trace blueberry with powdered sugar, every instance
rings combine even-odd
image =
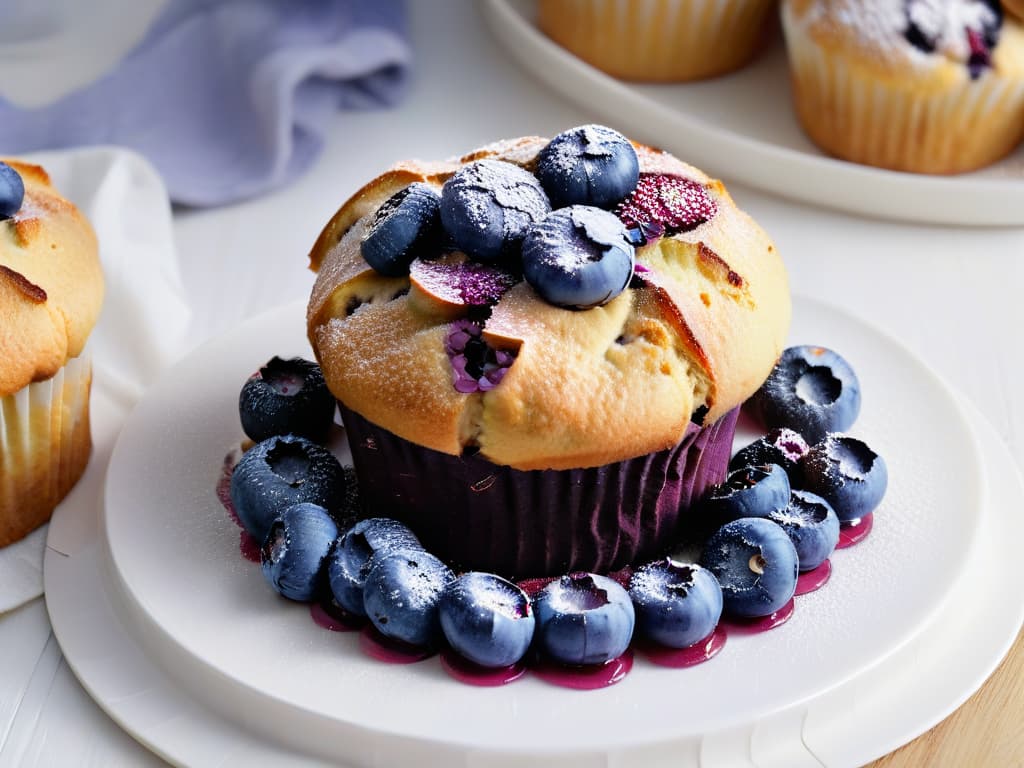
[[[23,181],[19,173],[8,164],[0,162],[0,220],[9,219],[19,211],[23,203],[25,190]]]
[[[632,144],[620,133],[601,125],[584,125],[563,132],[554,137],[537,157],[536,174],[555,208],[577,205],[588,205],[610,210],[633,190],[639,178],[639,161]]]
[[[985,69],[992,66],[992,52],[998,42],[1002,21],[1002,10],[997,0],[906,0],[905,7],[907,26],[904,34],[909,43],[925,53],[940,52],[948,57],[966,64],[972,78],[978,78]]]
[[[551,209],[547,196],[536,177],[519,167],[503,161],[485,159],[463,166],[446,181],[441,191],[440,212],[442,224],[458,249],[475,259],[485,262],[493,262],[513,257],[531,225],[545,216]]]
[[[877,508],[885,494],[888,482],[888,470],[884,459],[861,440],[847,435],[830,434],[811,448],[803,460],[804,483],[805,489],[822,497],[833,507],[841,522],[848,522],[860,519]]]
[[[588,206],[570,206],[553,212],[531,228],[523,244],[522,258],[524,278],[545,301],[558,306],[574,309],[586,309],[608,303],[625,289],[633,275],[635,255],[627,230],[614,215],[601,209]]]
[[[419,255],[433,255],[440,245],[440,197],[433,187],[417,181],[394,194],[377,210],[360,243],[361,255],[374,270],[383,275],[395,277],[407,274],[411,263]]]

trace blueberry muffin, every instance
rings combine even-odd
[[[0,163],[0,547],[19,540],[46,521],[83,472],[90,454],[89,399],[92,366],[85,351],[86,341],[98,317],[103,296],[103,284],[95,235],[82,214],[53,188],[43,168],[10,160]]]
[[[680,82],[704,79],[725,74],[741,68],[754,58],[771,30],[775,30],[777,0],[650,0],[642,3],[625,3],[620,0],[540,0],[538,7],[538,27],[555,42],[593,66],[621,79],[651,82]]]
[[[998,0],[783,0],[782,17],[789,56],[796,112],[806,134],[824,150],[842,159],[895,170],[943,174],[965,172],[988,165],[1012,151],[1024,134],[1024,31],[1017,20],[1004,16]]]
[[[761,385],[781,353],[791,314],[787,280],[780,257],[766,233],[737,207],[722,184],[666,153],[633,143],[609,128],[582,125],[549,140],[531,136],[498,143],[442,163],[402,162],[364,186],[331,218],[311,251],[311,267],[319,273],[308,306],[308,334],[328,385],[340,404],[367,515],[399,518],[411,527],[430,551],[462,569],[482,569],[513,577],[552,575],[578,570],[605,572],[661,554],[679,537],[691,501],[725,477],[738,406]]]

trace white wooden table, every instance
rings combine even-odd
[[[175,212],[175,234],[185,285],[194,309],[194,342],[222,332],[249,315],[307,294],[313,277],[306,269],[306,253],[323,224],[351,191],[401,157],[441,158],[498,138],[527,134],[551,135],[568,127],[596,119],[596,115],[565,103],[519,69],[491,39],[469,0],[410,4],[416,60],[408,97],[397,110],[338,114],[317,167],[291,187],[264,198],[215,210]],[[925,227],[864,219],[798,205],[725,181],[736,200],[772,234],[788,265],[793,291],[827,301],[879,326],[911,348],[980,409],[1007,444],[1018,466],[1024,467],[1024,406],[1016,402],[1024,377],[1024,356],[1019,335],[1024,326],[1020,286],[1024,284],[1024,228],[996,230]],[[0,766],[133,766],[162,764],[113,724],[85,694],[67,667],[50,629],[42,599],[0,618]],[[1024,762],[1024,751],[1009,756],[1014,763]],[[700,167],[700,157],[686,157]]]

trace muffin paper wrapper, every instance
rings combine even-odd
[[[540,0],[540,27],[559,44],[594,66],[614,76],[627,79],[653,81],[684,81],[711,77],[735,70],[749,61],[760,47],[777,5],[776,0]]]
[[[85,467],[91,447],[88,412],[92,369],[89,354],[84,354],[67,362],[52,378],[31,384],[12,394],[0,399],[0,547],[19,539],[49,519],[53,509],[77,481]]]
[[[341,414],[348,435],[365,516],[395,517],[412,527],[427,549],[459,570],[485,570],[511,578],[550,576],[581,570],[603,573],[663,555],[677,542],[685,526],[688,508],[709,486],[725,480],[738,411],[734,409],[708,428],[691,424],[682,442],[669,449],[595,468],[523,471],[492,463],[479,456],[453,456],[418,446],[376,426],[341,404]]]
[[[956,173],[977,169],[1000,159],[1015,147],[1024,133],[1024,80],[1014,80],[988,69],[974,82],[965,77],[940,88],[933,85],[917,88],[912,72],[898,78],[882,78],[844,54],[824,49],[784,12],[783,22],[792,73],[796,111],[807,135],[827,152],[846,160],[896,170],[926,173]]]

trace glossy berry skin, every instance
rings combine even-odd
[[[819,442],[828,432],[841,432],[850,428],[859,414],[861,402],[860,385],[856,375],[846,360],[832,350],[817,346],[797,346],[787,348],[765,382],[748,402],[748,409],[769,428],[787,427],[800,433],[809,444]]]
[[[744,467],[777,464],[787,473],[791,487],[799,487],[802,481],[802,473],[800,462],[809,449],[808,444],[799,433],[787,428],[775,428],[766,435],[750,443],[738,451],[729,462],[729,470],[733,471]]]
[[[757,617],[768,616],[783,607],[794,596],[798,574],[798,555],[791,540],[780,526],[766,518],[743,518],[726,524],[713,534],[706,544],[699,563],[714,573],[722,589],[725,613],[741,617]]]
[[[422,182],[416,182],[394,194],[379,208],[361,240],[360,249],[364,260],[377,272],[386,276],[396,277],[408,274],[412,261],[419,256],[432,256],[440,247],[440,196],[434,188]]]
[[[415,646],[428,647],[438,643],[442,635],[439,612],[440,599],[447,586],[455,577],[451,570],[437,558],[422,550],[394,550],[389,553],[374,557],[366,581],[364,592],[364,603],[366,614],[377,629],[387,637]]]
[[[444,229],[459,250],[481,262],[495,262],[515,256],[529,227],[544,217],[551,209],[548,199],[536,177],[516,165],[501,161],[485,159],[463,166],[446,181],[441,191],[440,214]]]
[[[793,543],[797,553],[801,572],[815,569],[831,556],[838,542],[840,529],[839,518],[826,500],[808,491],[793,490],[789,505],[783,510],[770,513],[768,518],[782,527]]]
[[[19,173],[8,164],[0,162],[0,220],[8,219],[14,216],[22,207],[25,192],[24,183]]]
[[[786,472],[778,465],[770,464],[762,466],[745,467],[730,472],[725,482],[711,488],[700,501],[700,513],[719,525],[732,520],[749,517],[766,517],[773,511],[785,509],[789,502],[791,487]]]
[[[597,208],[582,206],[574,206],[554,211],[530,228],[522,247],[522,265],[524,278],[547,303],[570,309],[585,309],[606,304],[622,292],[632,279],[635,253],[624,225],[612,214]]]
[[[480,666],[491,668],[507,667],[519,661],[529,648],[534,635],[535,621],[529,598],[518,586],[496,575],[479,572],[467,572],[449,584],[441,598],[439,609],[441,626],[448,642],[459,654]]]
[[[708,570],[696,564],[686,564],[667,558],[643,566],[632,574],[629,585],[629,592],[636,614],[636,630],[638,634],[661,645],[676,648],[685,648],[708,637],[718,624],[723,608],[722,591],[715,576]]]
[[[863,441],[847,435],[831,434],[812,447],[802,462],[805,489],[822,497],[832,506],[841,522],[849,522],[859,519],[872,512],[879,506],[886,492],[888,480],[887,466],[883,458],[868,447]]]
[[[623,654],[630,644],[635,624],[635,612],[627,591],[612,579],[595,574],[575,573],[552,581],[534,599],[534,609],[537,623],[536,634],[539,647],[550,658],[562,664],[579,666],[604,663]]]
[[[400,522],[387,518],[370,518],[358,522],[341,536],[329,554],[326,569],[328,581],[334,598],[346,611],[359,616],[366,616],[363,598],[366,579],[374,557],[398,550],[421,550],[422,546],[413,532]]]
[[[291,434],[307,438],[315,442],[324,442],[332,425],[335,408],[334,397],[327,388],[320,367],[316,363],[300,358],[283,359],[275,356],[247,380],[239,394],[239,411],[242,428],[246,435],[256,443],[277,435]]]
[[[232,473],[230,484],[230,496],[239,518],[246,531],[260,542],[264,541],[273,522],[286,507],[302,502],[318,504],[333,513],[342,508],[346,493],[346,483],[343,471],[337,460],[327,449],[301,437],[288,435],[272,437],[255,445],[244,454]]]
[[[306,602],[312,601],[317,594],[321,584],[322,565],[337,535],[337,526],[325,509],[318,505],[306,502],[285,508],[272,524],[268,535],[261,548],[261,559],[262,571],[268,583],[283,596],[292,600]]]
[[[601,125],[584,125],[559,133],[537,156],[536,174],[555,209],[575,205],[586,205],[611,210],[636,187],[639,176],[639,161],[635,150],[627,138],[618,132]]]

